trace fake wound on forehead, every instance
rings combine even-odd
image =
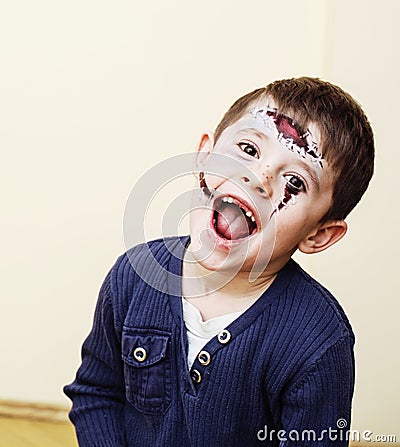
[[[261,119],[268,130],[273,133],[276,138],[280,142],[289,150],[297,154],[303,158],[308,158],[321,168],[323,167],[322,161],[323,161],[322,155],[319,152],[317,144],[314,140],[312,134],[308,129],[304,131],[298,126],[292,118],[278,112],[276,108],[268,107],[256,107],[250,112],[255,119]]]

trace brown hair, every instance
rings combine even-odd
[[[333,187],[332,202],[331,208],[323,218],[322,222],[338,219],[344,219],[357,204],[366,190],[373,174],[374,164],[374,144],[373,131],[367,118],[360,106],[350,95],[337,86],[317,78],[303,77],[276,81],[263,88],[258,89],[240,98],[230,107],[217,127],[215,133],[216,142],[223,131],[247,113],[250,107],[261,100],[272,98],[277,107],[279,112],[290,116],[305,130],[311,121],[317,125],[321,133],[320,150],[324,159],[329,163],[335,178]]]

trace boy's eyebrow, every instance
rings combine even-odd
[[[239,135],[245,135],[246,133],[250,133],[255,134],[259,139],[263,139],[266,140],[270,137],[268,135],[258,130],[257,128],[249,127],[250,128],[243,129],[239,131]]]
[[[317,193],[320,189],[320,184],[319,179],[317,175],[315,175],[315,170],[313,170],[305,160],[299,159],[300,162],[304,170],[307,171],[308,176],[309,174],[310,179],[317,191]]]
[[[320,184],[319,179],[315,172],[309,165],[306,161],[299,157],[298,158],[298,159],[301,165],[310,177],[311,181],[318,192],[320,189]],[[257,128],[250,127],[245,129],[240,130],[238,134],[241,135],[245,136],[247,134],[245,133],[250,133],[254,134],[259,138],[264,140],[268,140],[270,137],[266,134],[258,130]]]

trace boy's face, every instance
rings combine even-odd
[[[252,272],[257,277],[267,270],[278,271],[287,261],[297,248],[309,253],[323,250],[345,234],[345,222],[339,224],[340,232],[336,231],[332,240],[327,238],[327,225],[321,226],[320,221],[330,208],[333,186],[333,176],[327,162],[323,160],[318,148],[320,139],[318,128],[312,124],[306,131],[298,129],[289,117],[277,114],[272,101],[267,104],[260,104],[253,107],[240,119],[225,130],[214,145],[212,133],[203,135],[198,154],[198,169],[201,173],[200,194],[195,194],[191,218],[191,249],[196,260],[209,270],[240,271]]]

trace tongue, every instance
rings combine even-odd
[[[246,237],[249,235],[249,226],[247,220],[245,216],[237,205],[233,204],[226,203],[221,206],[216,212],[216,222],[215,226],[218,233],[223,237],[227,239],[234,240]]]

